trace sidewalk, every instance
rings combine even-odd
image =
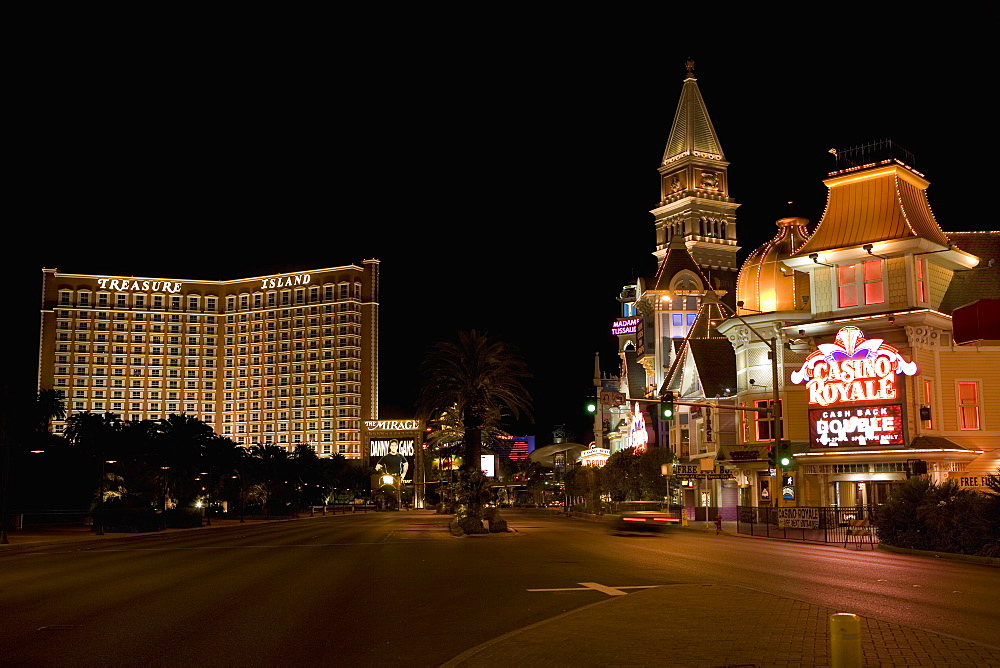
[[[212,518],[210,526],[183,528],[170,528],[152,532],[107,532],[102,535],[95,534],[90,526],[54,526],[30,527],[24,530],[7,530],[8,544],[0,544],[0,553],[21,547],[74,542],[113,540],[125,538],[156,536],[175,532],[236,526],[241,524],[239,519]],[[247,526],[279,521],[289,521],[289,518],[267,520],[247,519],[243,524]],[[308,515],[299,519],[308,519]]]
[[[503,667],[518,665],[574,666],[702,666],[706,667],[765,666],[829,666],[829,617],[838,610],[739,586],[686,584],[663,586],[615,596],[507,634],[461,654],[442,666]],[[861,618],[862,653],[865,665],[900,666],[1000,666],[1000,649],[868,618]]]

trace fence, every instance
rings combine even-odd
[[[874,528],[878,505],[844,507],[807,507],[783,508],[738,506],[737,531],[742,534],[807,541],[834,543],[879,542]]]

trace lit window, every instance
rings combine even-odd
[[[884,274],[882,260],[871,260],[859,263],[837,266],[838,303],[841,308],[859,306],[859,300],[863,294],[864,304],[879,304],[884,303]],[[863,285],[863,293],[859,293],[859,285]]]
[[[923,402],[927,409],[928,415],[931,415],[932,397],[932,382],[929,380],[923,380]],[[930,419],[924,421],[925,428],[929,429],[933,429],[933,421]]]
[[[755,433],[757,441],[764,441],[773,440],[773,433],[772,431],[773,419],[769,413],[755,412]],[[755,408],[769,408],[773,402],[765,400],[759,400],[754,402]]]
[[[978,382],[958,382],[958,398],[959,404],[960,426],[961,430],[980,430],[980,415]]]
[[[918,258],[916,264],[916,270],[918,301],[925,304],[928,300],[927,281],[927,270],[926,259]]]
[[[865,302],[867,304],[877,304],[884,303],[884,293],[883,270],[882,263],[878,260],[868,261],[863,262]]]
[[[858,300],[856,270],[856,265],[842,265],[837,267],[839,304],[840,307],[849,307],[858,305]]]

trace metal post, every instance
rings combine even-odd
[[[847,613],[837,613],[830,616],[830,640],[831,668],[860,668],[862,663],[860,619],[857,615]]]

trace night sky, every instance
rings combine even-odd
[[[728,162],[742,258],[772,235],[792,200],[798,214],[818,221],[826,198],[822,180],[833,167],[829,150],[890,138],[911,151],[930,183],[930,203],[944,230],[998,229],[994,213],[975,204],[993,190],[987,160],[997,153],[993,117],[978,88],[992,62],[975,51],[912,45],[862,55],[830,41],[811,47],[729,48],[653,40],[653,25],[620,44],[526,32],[516,40],[444,42],[432,38],[362,50],[285,37],[280,48],[266,40],[242,40],[239,48],[125,49],[102,45],[41,63],[48,76],[33,83],[21,104],[30,145],[17,186],[27,203],[18,215],[26,236],[7,241],[27,357],[12,389],[32,392],[39,269],[45,265],[69,272],[217,280],[348,264],[374,257],[382,261],[382,417],[411,417],[420,380],[417,368],[428,346],[472,327],[518,346],[533,369],[536,424],[514,427],[547,442],[554,424],[565,423],[583,439],[588,421],[583,409],[596,350],[606,371],[617,370],[615,340],[608,334],[622,284],[654,272],[652,208],[659,198],[658,168],[690,58]]]

